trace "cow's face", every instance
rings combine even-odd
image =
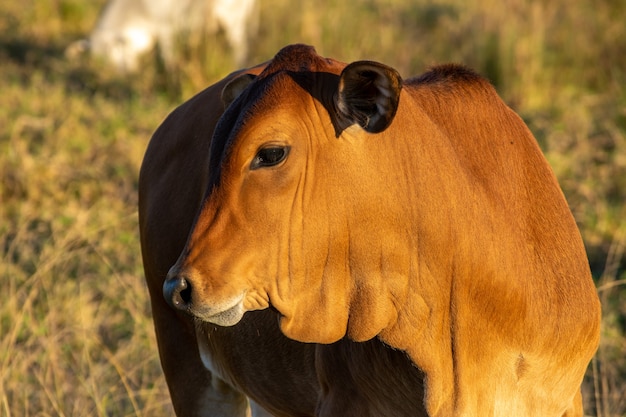
[[[393,301],[379,294],[389,290],[372,277],[367,285],[356,281],[373,274],[402,275],[407,271],[381,271],[381,265],[399,265],[392,257],[400,256],[402,243],[381,244],[379,236],[387,232],[384,219],[390,213],[371,207],[380,206],[377,196],[387,179],[365,174],[375,162],[358,142],[376,139],[368,135],[387,129],[395,114],[400,94],[400,78],[394,70],[373,62],[359,62],[346,66],[331,62],[324,73],[277,71],[258,78],[245,76],[226,86],[222,96],[231,103],[216,129],[211,150],[211,185],[186,247],[164,284],[164,293],[172,305],[189,312],[202,320],[225,326],[236,324],[246,311],[273,307],[281,314],[281,331],[297,340],[324,343],[336,341],[347,333],[355,340],[365,340],[374,336],[397,317]]]

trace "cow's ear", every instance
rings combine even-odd
[[[244,74],[235,78],[226,84],[222,91],[221,98],[225,110],[243,91],[256,77],[255,75],[251,74]]]
[[[338,111],[341,119],[349,124],[358,124],[365,130],[371,133],[379,133],[386,129],[391,123],[396,113],[399,101],[402,84],[401,76],[395,69],[376,62],[366,61],[358,61],[347,65],[341,73],[336,101]]]

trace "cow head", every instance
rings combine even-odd
[[[298,45],[282,49],[258,77],[247,75],[237,78],[225,87],[222,96],[226,109],[215,131],[210,152],[210,185],[185,249],[169,273],[164,286],[164,295],[173,307],[186,311],[201,320],[224,326],[235,325],[246,311],[272,307],[281,314],[280,328],[287,336],[300,341],[330,343],[347,335],[355,340],[368,340],[397,319],[396,305],[406,293],[408,269],[413,268],[409,251],[411,238],[403,226],[404,213],[389,202],[384,190],[389,179],[382,175],[377,164],[385,152],[389,138],[378,134],[387,130],[392,123],[400,100],[401,78],[394,69],[375,62],[361,61],[347,65],[318,56],[312,48]]]

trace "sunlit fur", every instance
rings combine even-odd
[[[158,150],[152,145],[150,161],[142,170],[142,242],[147,263],[162,244],[180,248],[186,231],[192,230],[172,275],[186,278],[192,289],[187,312],[215,311],[243,294],[246,309],[273,308],[246,314],[239,324],[215,333],[212,350],[222,352],[221,342],[239,351],[242,365],[222,372],[241,381],[233,385],[279,415],[298,415],[275,411],[282,400],[257,387],[258,371],[246,355],[268,361],[288,361],[300,348],[309,355],[313,345],[277,340],[295,350],[271,351],[264,337],[279,338],[276,328],[261,321],[255,338],[246,317],[280,317],[280,332],[296,341],[321,343],[313,360],[314,376],[309,364],[271,373],[292,389],[295,377],[308,387],[317,378],[319,416],[383,414],[445,416],[582,416],[580,386],[585,369],[597,346],[599,334],[599,305],[578,231],[555,179],[529,130],[485,80],[461,66],[443,66],[398,85],[399,103],[388,127],[376,135],[364,131],[358,119],[346,124],[345,112],[337,114],[337,91],[345,64],[319,57],[312,48],[293,46],[282,50],[230,104],[217,126],[209,151],[206,137],[191,142],[188,135],[205,135],[194,123],[199,112],[210,115],[204,102],[218,95],[210,89],[179,109],[154,135],[159,142],[174,141]],[[373,384],[408,383],[423,408],[403,409],[382,395],[366,407],[346,407],[346,397],[360,398],[367,389],[356,375],[375,358],[387,353],[385,344],[407,354],[410,361],[387,361],[388,366],[402,371],[388,373],[378,368],[372,374]],[[173,346],[181,343],[163,322],[186,321],[157,300],[157,333],[173,397],[185,389],[174,367],[180,356]],[[290,146],[289,158],[277,166],[250,171],[250,162],[259,148],[269,143]],[[169,159],[173,152],[190,157],[177,159],[161,182],[159,159]],[[372,351],[346,346],[347,339],[374,344]],[[153,273],[153,298],[167,267]],[[236,360],[218,352],[216,356],[230,368]],[[179,227],[174,243],[167,241],[173,227]],[[158,213],[160,209],[172,213],[172,220]],[[346,349],[356,356],[344,361]],[[269,386],[282,383],[272,377]]]

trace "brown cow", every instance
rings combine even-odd
[[[151,298],[162,365],[167,379],[175,409],[179,416],[246,416],[247,401],[244,393],[262,404],[276,416],[314,416],[320,387],[315,367],[316,345],[293,342],[283,336],[278,327],[278,314],[271,310],[250,312],[238,325],[228,328],[198,322],[167,305],[163,296],[162,289],[167,271],[175,262],[184,246],[207,185],[209,171],[207,163],[210,141],[215,126],[224,109],[221,98],[223,88],[229,81],[247,74],[259,74],[261,66],[233,74],[202,92],[174,111],[154,134],[144,159],[140,177],[140,198],[139,211],[144,267]],[[387,347],[376,339],[366,343],[353,343],[345,339],[332,345],[317,347],[317,354],[333,367],[318,369],[322,384],[327,373],[352,368],[352,372],[342,372],[342,384],[331,392],[346,403],[335,406],[352,407],[358,415],[418,415],[422,404],[422,373],[413,366],[404,353]],[[253,416],[268,415],[253,402]],[[391,378],[397,379],[397,383],[389,384]],[[355,362],[362,364],[358,369],[354,367]]]
[[[600,307],[577,228],[557,183],[529,130],[486,81],[465,68],[445,65],[404,83],[394,69],[368,60],[347,65],[318,56],[312,48],[299,45],[283,48],[270,63],[229,77],[178,108],[155,133],[142,168],[140,186],[140,218],[145,269],[151,293],[162,362],[178,415],[199,415],[203,399],[207,410],[226,404],[240,409],[205,415],[237,415],[245,405],[244,393],[274,415],[363,416],[582,416],[580,385],[587,365],[598,344]],[[220,91],[227,107],[222,116],[216,104]],[[177,250],[182,253],[165,278]]]

